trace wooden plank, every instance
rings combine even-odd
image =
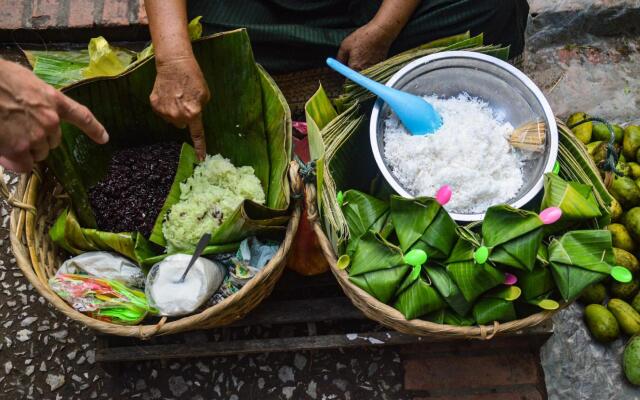
[[[141,345],[134,346],[116,347],[101,349],[96,352],[96,361],[101,362],[127,362],[151,360],[193,358],[225,356],[244,354],[297,351],[308,350],[323,350],[343,348],[401,345],[415,343],[421,340],[421,338],[392,331],[386,332],[373,332],[361,333],[283,338],[259,339],[213,342],[202,344]]]
[[[260,305],[253,311],[243,319],[236,322],[231,326],[244,326],[268,324],[272,325],[327,321],[360,320],[365,319],[365,316],[356,308],[352,304],[348,298],[344,297],[335,297],[331,298],[313,299],[308,300],[266,301]]]

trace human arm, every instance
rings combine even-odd
[[[29,70],[15,63],[0,59],[0,165],[15,172],[29,172],[35,163],[45,159],[50,150],[58,146],[61,140],[60,121],[65,120],[78,127],[96,143],[103,144],[107,142],[109,137],[105,129],[87,108],[71,99],[38,78]]]
[[[180,128],[189,127],[194,146],[199,158],[203,159],[206,154],[206,146],[201,114],[203,108],[210,98],[208,86],[193,53],[187,27],[187,15],[186,0],[146,0],[145,5],[149,20],[149,27],[155,51],[157,75],[153,90],[150,96],[151,106],[162,118]]]
[[[373,20],[356,30],[344,39],[341,45],[337,56],[339,60],[353,68],[359,70],[366,68],[385,59],[392,44],[406,25],[422,0],[384,0]]]

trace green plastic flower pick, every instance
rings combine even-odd
[[[633,278],[632,274],[627,268],[620,266],[614,266],[611,271],[610,274],[615,280],[622,283],[626,283],[631,282],[632,278]]]
[[[339,206],[342,207],[344,202],[344,195],[342,191],[339,191],[337,194],[336,199]]]
[[[485,264],[489,256],[489,249],[485,246],[480,246],[474,253],[474,259],[477,264]]]
[[[559,308],[559,304],[557,301],[549,299],[545,299],[536,303],[536,305],[545,310],[555,310]]]
[[[341,270],[343,270],[347,268],[349,266],[350,262],[350,258],[347,254],[340,256],[338,260],[337,259],[336,267]]]
[[[556,161],[553,168],[552,172],[557,175],[558,173],[559,175],[560,169],[560,165],[558,161]]]
[[[421,266],[427,262],[428,256],[426,252],[419,249],[415,249],[408,252],[404,257],[404,262],[407,264],[412,266],[413,268],[409,278],[411,280],[417,279],[419,275],[421,270]]]

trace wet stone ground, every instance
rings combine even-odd
[[[158,361],[126,364],[98,364],[95,359],[96,337],[94,332],[67,318],[47,304],[22,275],[10,250],[8,208],[3,204],[0,213],[2,224],[0,231],[0,391],[0,399],[149,399],[341,399],[404,399],[402,384],[403,373],[399,354],[393,349],[365,349],[337,351],[267,354],[207,359]]]

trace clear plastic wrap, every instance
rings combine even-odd
[[[98,278],[109,280],[117,280],[128,286],[138,288],[143,288],[145,281],[145,275],[139,266],[127,259],[112,253],[99,251],[100,252],[89,252],[76,256],[65,261],[58,270],[56,274],[86,274]]]
[[[622,354],[627,338],[621,338],[609,344],[600,344],[593,339],[588,331],[583,319],[584,307],[575,303],[554,316],[554,333],[541,350],[541,360],[544,371],[549,400],[579,400],[583,399],[612,400],[625,400],[640,399],[640,390],[627,382],[622,371]]]

